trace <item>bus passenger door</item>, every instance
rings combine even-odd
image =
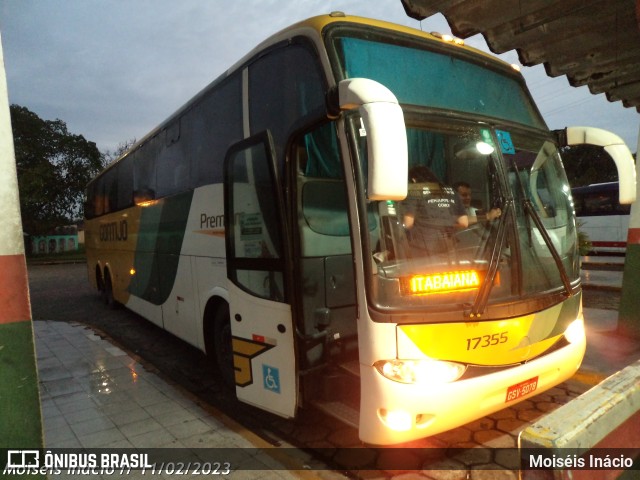
[[[287,238],[283,220],[283,202],[278,184],[271,136],[266,132],[249,138],[231,147],[225,160],[225,227],[227,270],[229,285],[230,315],[235,380],[237,397],[243,401],[284,417],[293,417],[296,411],[297,397],[296,364],[289,280],[286,276],[287,251],[285,242]]]

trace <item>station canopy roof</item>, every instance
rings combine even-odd
[[[454,35],[464,39],[481,32],[493,53],[500,54],[515,49],[523,66],[542,64],[550,77],[566,75],[570,84],[577,87],[587,85],[592,94],[605,93],[608,100],[612,102],[621,101],[623,105],[640,111],[640,0],[401,0],[406,12],[410,17],[420,20],[441,12],[447,20]]]

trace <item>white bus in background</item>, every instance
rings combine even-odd
[[[576,215],[578,220],[579,230],[585,233],[592,244],[592,254],[624,255],[626,251],[627,239],[629,225],[630,205],[619,204],[619,182],[608,182],[573,188],[572,193]]]

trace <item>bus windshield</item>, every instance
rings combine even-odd
[[[535,128],[547,128],[524,85],[511,71],[500,72],[466,59],[463,50],[457,51],[460,57],[425,49],[426,41],[418,44],[413,40],[397,34],[385,36],[379,32],[367,31],[365,39],[356,27],[334,30],[329,37],[337,58],[338,79],[362,77],[378,81],[394,93],[401,104],[423,106],[432,108],[486,116],[515,122]]]
[[[367,235],[373,258],[371,292],[376,308],[425,314],[436,311],[438,320],[472,315],[498,319],[518,301],[518,314],[560,302],[579,279],[577,241],[569,187],[555,145],[534,134],[480,123],[455,122],[407,113],[407,133],[409,157],[408,194],[404,201],[368,201],[367,210],[379,220],[375,229],[369,222]],[[352,119],[353,137],[357,139],[361,171],[366,179],[366,136],[359,127],[359,118]]]

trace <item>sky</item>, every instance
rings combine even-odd
[[[10,103],[25,106],[45,120],[63,119],[71,133],[83,135],[87,140],[95,142],[102,152],[115,150],[119,144],[141,138],[269,35],[299,20],[333,11],[385,20],[428,31],[451,32],[446,20],[439,14],[419,22],[407,16],[399,0],[179,0],[0,0],[0,30]],[[603,94],[591,95],[587,87],[572,88],[565,77],[549,78],[540,64],[535,67],[523,67],[522,72],[535,100],[550,129],[557,129],[572,125],[584,125],[608,129],[622,137],[633,153],[637,150],[640,115],[635,109],[622,107],[621,102],[609,103]],[[466,44],[488,52],[486,43],[480,34],[465,40]],[[516,51],[499,56],[510,63],[518,63]]]

